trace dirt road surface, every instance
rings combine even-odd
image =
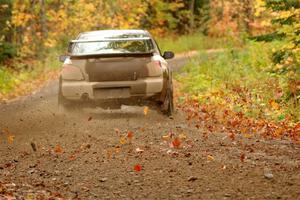
[[[209,135],[207,139],[203,138],[201,131],[185,120],[185,115],[181,110],[177,109],[174,119],[170,119],[161,114],[156,108],[150,108],[148,112],[144,107],[129,107],[123,106],[121,110],[112,111],[97,109],[86,109],[76,113],[65,115],[59,115],[57,111],[57,81],[53,81],[34,95],[0,106],[0,199],[133,199],[288,199],[295,200],[300,199],[300,147],[291,142],[283,140],[267,140],[258,137],[252,138],[237,137],[235,141],[230,140],[227,135],[217,133]],[[174,68],[178,69],[187,61],[184,57],[171,61]],[[180,137],[180,143],[175,139]]]

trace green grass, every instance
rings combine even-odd
[[[35,60],[23,62],[19,61],[15,61],[13,65],[14,65],[14,67],[0,66],[0,94],[5,95],[13,91],[16,86],[25,82],[35,79],[41,75],[41,74],[46,73],[52,70],[55,70],[59,68],[61,64],[58,60],[58,55],[59,55],[57,51],[52,51],[42,60]]]
[[[175,77],[182,83],[182,90],[197,97],[201,103],[214,103],[227,108],[242,112],[250,117],[257,118],[261,118],[279,121],[287,118],[291,118],[295,121],[300,121],[300,106],[294,104],[295,101],[287,95],[288,91],[287,81],[288,77],[281,75],[270,73],[270,54],[275,47],[276,49],[279,43],[264,43],[248,42],[243,49],[237,49],[227,48],[222,52],[213,54],[209,54],[202,52],[198,58],[192,59],[182,72]]]

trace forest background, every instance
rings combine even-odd
[[[299,107],[300,91],[300,0],[97,0],[0,0],[0,99],[5,100],[24,94],[58,73],[60,64],[57,57],[64,53],[69,40],[84,31],[107,29],[147,29],[154,35],[163,50],[172,50],[177,53],[195,50],[200,52],[198,56],[191,60],[183,70],[183,75],[177,75],[176,79],[181,83],[181,91],[188,94],[203,104],[212,104],[227,107],[237,112],[242,112],[250,117],[268,119],[276,121],[286,121],[294,124],[300,121]],[[207,49],[220,49],[224,50],[212,55],[206,52]],[[232,104],[228,103],[228,95],[232,100]]]

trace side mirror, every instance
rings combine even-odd
[[[70,56],[64,55],[60,55],[59,58],[60,63],[61,62],[65,62],[65,60]]]
[[[164,51],[163,58],[167,59],[171,59],[174,58],[175,55],[174,54],[172,51],[166,51],[165,53]]]

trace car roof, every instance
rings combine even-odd
[[[82,33],[76,38],[81,40],[92,39],[103,39],[116,38],[114,39],[121,38],[142,38],[149,37],[150,39],[150,35],[148,31],[144,30],[137,30],[139,29],[133,30],[135,29],[131,30],[127,29],[129,30],[104,30],[85,32]]]

